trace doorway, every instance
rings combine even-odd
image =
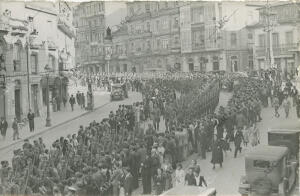
[[[194,66],[193,59],[189,58],[191,59],[188,60],[189,72],[194,72]]]
[[[32,106],[34,108],[32,108],[35,115],[36,116],[40,116],[39,112],[38,101],[38,86],[37,84],[33,84],[31,87],[32,104]]]
[[[15,117],[19,120],[21,120],[21,102],[20,97],[21,99],[20,95],[21,93],[20,89],[15,89],[14,100],[15,98]]]
[[[219,63],[220,62],[217,61],[213,62],[213,71],[219,71]]]

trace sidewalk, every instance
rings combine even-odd
[[[11,122],[8,122],[9,124],[5,141],[4,142],[1,136],[0,141],[0,150],[2,150],[14,144],[24,140],[24,139],[29,138],[28,139],[34,136],[39,135],[60,125],[85,115],[91,112],[80,108],[78,105],[75,105],[73,113],[71,110],[70,104],[67,103],[66,108],[62,108],[62,111],[57,112],[53,112],[50,114],[51,118],[51,122],[52,126],[50,127],[45,127],[46,120],[46,116],[44,115],[35,118],[35,131],[30,133],[29,129],[29,125],[28,123],[21,129],[23,130],[19,130],[20,137],[21,139],[13,141],[13,131],[11,127]],[[95,91],[94,94],[94,109],[97,109],[109,103],[110,103],[110,99],[109,92],[99,91]]]

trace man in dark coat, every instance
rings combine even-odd
[[[143,194],[151,194],[151,187],[152,189],[151,180],[151,174],[152,168],[151,168],[152,166],[151,159],[149,155],[147,155],[145,160],[141,165],[141,173],[143,189]]]
[[[243,135],[243,134],[240,130],[236,130],[236,132],[234,134],[234,142],[235,148],[234,157],[236,158],[238,150],[241,154],[242,147],[241,146],[242,141],[244,140]]]
[[[129,171],[129,168],[126,168],[124,171],[124,188],[125,196],[131,196],[133,189],[133,177]]]
[[[73,95],[72,94],[69,100],[69,102],[71,106],[72,111],[74,111],[74,109],[75,99]]]
[[[3,138],[5,140],[7,129],[8,128],[8,124],[4,117],[1,117],[0,126],[0,131]]]
[[[31,110],[32,109],[29,109],[29,113],[28,113],[27,117],[29,121],[29,126],[30,132],[33,132],[34,130],[34,119],[35,115],[34,114]]]

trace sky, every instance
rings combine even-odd
[[[126,8],[126,3],[123,1],[124,2],[120,1],[113,1],[115,2],[110,1],[106,1],[105,3],[106,15],[108,15],[121,8]]]

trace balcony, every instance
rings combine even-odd
[[[295,43],[291,43],[293,44],[285,44],[274,46],[273,47],[273,56],[289,55],[293,53],[291,52],[298,51],[299,51],[299,44]],[[256,47],[255,52],[256,50],[256,56],[261,57],[267,56],[267,51],[266,47]]]
[[[75,33],[73,28],[72,25],[63,14],[59,14],[61,15],[58,15],[58,28],[65,33],[68,37],[73,38],[71,37],[75,37]]]
[[[0,16],[0,32],[5,33],[5,34],[8,33],[9,29],[10,25],[9,27],[9,18],[5,16]]]

